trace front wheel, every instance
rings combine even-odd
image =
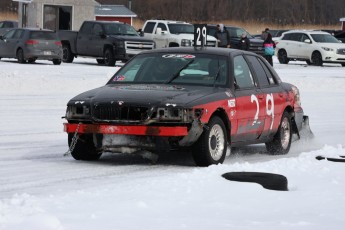
[[[53,61],[52,61],[54,65],[60,65],[61,63],[61,59],[53,59]]]
[[[198,166],[210,166],[208,165],[223,163],[226,155],[227,147],[227,138],[226,129],[223,121],[218,117],[216,116],[212,118],[208,124],[208,127],[203,133],[198,140],[194,145],[193,152],[193,156],[194,160]]]
[[[318,66],[322,66],[323,63],[321,53],[320,53],[316,51],[316,52],[313,53],[311,58],[314,65]]]
[[[78,160],[93,161],[97,160],[101,157],[102,153],[97,151],[93,141],[93,135],[91,134],[81,134],[78,138],[76,143],[74,147],[74,149],[72,149],[71,154],[72,155],[74,159]],[[69,147],[71,147],[72,141],[74,134],[75,133],[69,133],[68,136],[68,141]]]
[[[291,117],[289,113],[285,111],[282,116],[280,125],[279,126],[278,130],[274,137],[272,141],[266,143],[266,148],[270,154],[276,155],[281,154],[286,154],[289,152],[291,144],[292,132],[292,126]]]

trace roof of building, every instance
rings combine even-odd
[[[133,17],[137,17],[137,15],[133,12],[123,5],[101,5],[95,7],[95,16],[124,16]]]
[[[345,21],[345,16],[344,18],[340,18],[340,21]]]

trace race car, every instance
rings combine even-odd
[[[254,53],[240,50],[220,48],[192,48],[167,48],[141,52],[118,70],[104,86],[82,93],[68,101],[64,129],[68,134],[69,151],[76,160],[98,160],[103,152],[112,152],[133,153],[141,151],[149,151],[158,154],[162,151],[181,149],[191,151],[197,166],[207,166],[224,162],[228,148],[265,142],[268,154],[288,154],[293,136],[299,137],[301,129],[308,126],[308,118],[303,112],[298,88],[291,84],[282,82],[273,68],[260,56]]]

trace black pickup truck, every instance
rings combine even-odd
[[[114,66],[116,61],[127,61],[133,56],[144,50],[150,50],[155,48],[155,41],[141,37],[133,27],[127,24],[119,22],[91,21],[85,21],[82,25],[79,31],[65,31],[61,30],[57,32],[61,40],[63,48],[63,61],[69,63],[73,62],[74,58],[78,56],[95,57],[98,63],[110,66]]]

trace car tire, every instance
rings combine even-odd
[[[97,63],[101,65],[103,65],[105,61],[103,60],[105,59],[96,59]]]
[[[114,59],[114,55],[111,49],[110,50],[109,48],[105,50],[104,55],[104,64],[107,66],[114,66],[116,62],[115,57]]]
[[[278,128],[277,132],[273,138],[273,140],[264,144],[266,144],[266,148],[269,153],[273,155],[286,154],[289,152],[291,144],[292,138],[292,125],[291,118],[290,114],[286,111],[285,111],[282,116],[280,124]]]
[[[215,116],[210,119],[207,127],[194,145],[193,148],[193,157],[196,165],[201,166],[210,166],[208,165],[223,163],[226,155],[227,147],[227,138],[226,129],[223,121],[219,117]]]
[[[310,60],[306,60],[307,65],[312,65],[312,62]]]
[[[342,67],[345,67],[345,63],[341,63]],[[0,57],[0,59],[1,59],[1,58]]]
[[[25,63],[26,63],[26,61],[24,57],[24,53],[23,49],[18,49],[16,55],[18,62],[22,64]]]
[[[280,64],[288,64],[289,62],[289,58],[287,56],[287,52],[284,50],[279,50],[278,53],[278,59]]]
[[[74,148],[71,152],[72,157],[77,160],[93,161],[97,160],[101,157],[102,153],[97,151],[93,141],[93,135],[91,134],[83,134],[78,137],[78,138]],[[74,134],[75,133],[69,133],[68,136],[68,142],[70,148],[71,146],[72,141]]]
[[[65,46],[64,44],[62,48],[63,50],[63,56],[62,61],[66,63],[72,63],[74,59],[74,56],[70,48],[70,46],[65,44]]]
[[[60,60],[62,59],[53,59],[53,61],[52,61],[54,65],[60,65],[62,61]]]
[[[322,56],[320,52],[316,51],[314,52],[313,53],[311,59],[312,59],[312,63],[316,66],[322,66],[323,62],[322,60]]]

